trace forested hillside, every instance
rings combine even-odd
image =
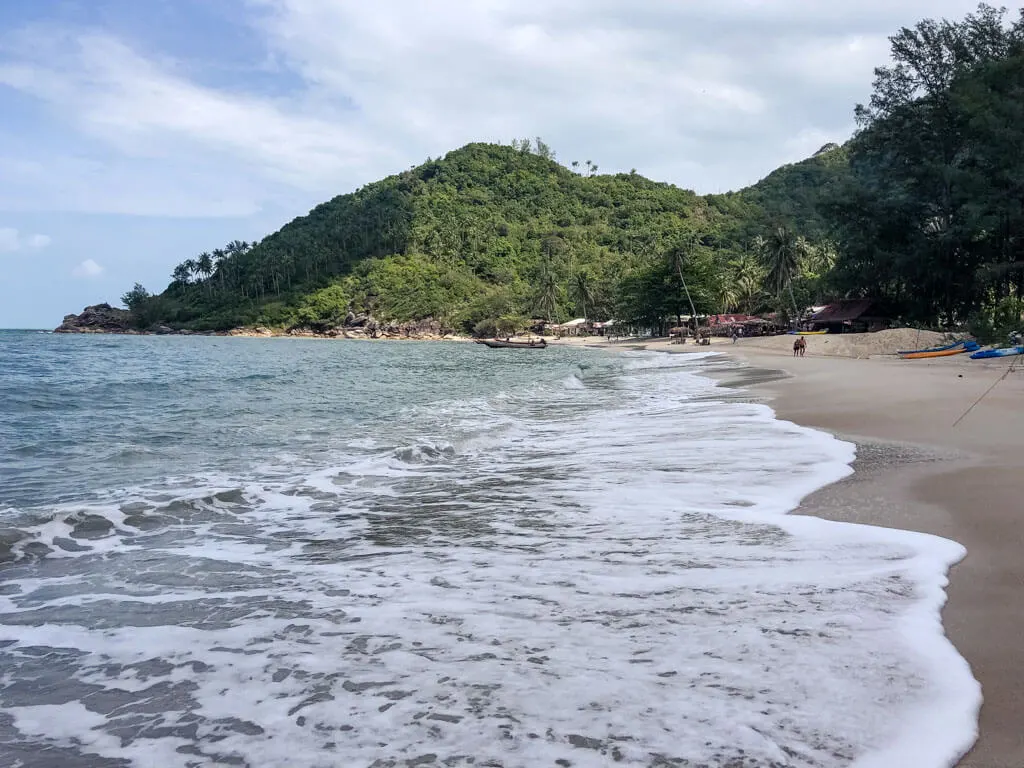
[[[1024,268],[1024,23],[1007,24],[1004,12],[984,5],[962,21],[925,21],[892,37],[892,62],[877,70],[871,104],[857,108],[858,132],[846,145],[829,144],[805,161],[780,168],[749,189],[707,197],[632,173],[600,174],[593,162],[559,164],[544,141],[515,140],[511,145],[473,144],[320,205],[255,245],[241,242],[187,259],[174,269],[172,283],[156,297],[138,285],[124,297],[137,324],[213,330],[252,324],[323,331],[363,313],[387,322],[433,318],[458,331],[515,331],[531,319],[610,318],[658,328],[681,314],[772,311],[791,317],[812,303],[843,296],[870,296],[893,317],[928,325],[961,326],[969,321],[985,334],[1020,322]]]
[[[205,330],[255,324],[322,329],[342,324],[350,314],[371,313],[383,320],[413,320],[432,317],[465,332],[499,323],[508,330],[525,324],[528,318],[616,317],[654,324],[669,316],[690,313],[690,299],[698,312],[765,309],[776,299],[764,289],[765,257],[773,214],[795,215],[792,220],[812,223],[815,234],[824,230],[814,213],[813,191],[797,189],[807,178],[796,169],[809,165],[815,184],[822,171],[818,157],[770,176],[771,190],[706,197],[634,174],[600,175],[590,161],[583,172],[557,164],[542,141],[523,141],[511,146],[473,144],[320,205],[255,245],[237,241],[180,264],[164,294],[152,297],[139,289],[125,297],[144,325],[161,324]],[[796,241],[795,232],[784,229],[773,237]],[[689,299],[680,281],[688,280]]]

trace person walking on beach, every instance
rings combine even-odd
[[[799,336],[793,343],[793,355],[796,356],[803,357],[805,352],[806,346],[806,341],[803,336]]]
[[[739,327],[734,326],[731,333],[732,343],[736,344],[740,335]]]

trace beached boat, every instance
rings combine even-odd
[[[919,352],[900,353],[901,359],[926,359],[957,355],[969,352],[974,352],[979,349],[979,345],[974,344],[972,345],[963,345],[948,349],[919,351]]]
[[[828,334],[828,330],[810,331],[795,331],[791,330],[786,333],[792,335],[823,335]]]
[[[970,355],[970,359],[984,359],[1020,355],[1024,354],[1024,345],[1020,346],[983,350],[977,351]]]
[[[970,340],[964,340],[942,347],[896,352],[903,359],[923,359],[948,356],[977,351],[980,347],[977,342]]]
[[[485,345],[490,348],[510,348],[539,349],[546,348],[547,344],[544,339],[533,341],[517,341],[494,339],[477,339],[476,343]]]
[[[911,350],[905,350],[897,351],[896,354],[900,355],[915,354],[925,352],[935,352],[949,350],[963,346],[968,343],[968,340],[961,340],[941,347],[927,348]],[[976,341],[975,342],[970,342],[976,345]]]

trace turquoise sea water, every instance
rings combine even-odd
[[[778,421],[768,408],[699,376],[715,357],[609,353],[574,349],[494,350],[467,344],[174,337],[62,336],[0,331],[0,766],[336,766],[463,765],[944,766],[972,740],[978,688],[937,623],[945,570],[963,552],[957,545],[930,537],[785,517],[803,495],[848,473],[854,448],[829,436]]]

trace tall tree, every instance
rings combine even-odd
[[[208,281],[213,274],[214,264],[212,256],[209,252],[202,252],[195,261],[197,271],[202,277],[204,282]]]
[[[184,286],[188,284],[191,276],[191,272],[185,262],[180,264],[176,265],[172,272],[172,281],[177,284]]]
[[[870,104],[856,108],[859,131],[850,147],[851,179],[833,204],[841,253],[835,279],[841,289],[882,298],[899,307],[907,318],[952,323],[963,321],[984,300],[983,285],[978,276],[988,257],[986,241],[988,237],[977,216],[978,178],[971,172],[982,149],[971,128],[973,116],[956,99],[957,88],[976,79],[987,67],[1012,55],[1021,46],[1021,22],[1008,27],[1004,22],[1005,10],[982,4],[961,22],[926,20],[890,38],[893,62],[877,70]]]
[[[766,272],[766,281],[771,291],[780,299],[788,293],[794,312],[794,317],[799,317],[800,313],[792,290],[793,280],[799,269],[800,261],[805,252],[805,242],[790,229],[784,225],[777,225],[765,240],[763,255]]]
[[[538,273],[533,308],[539,317],[551,321],[558,321],[558,307],[559,289],[557,277],[550,259],[542,259]]]
[[[581,270],[576,272],[573,278],[573,295],[584,319],[588,318],[588,306],[592,307],[594,302],[594,288],[589,273],[585,270]]]

